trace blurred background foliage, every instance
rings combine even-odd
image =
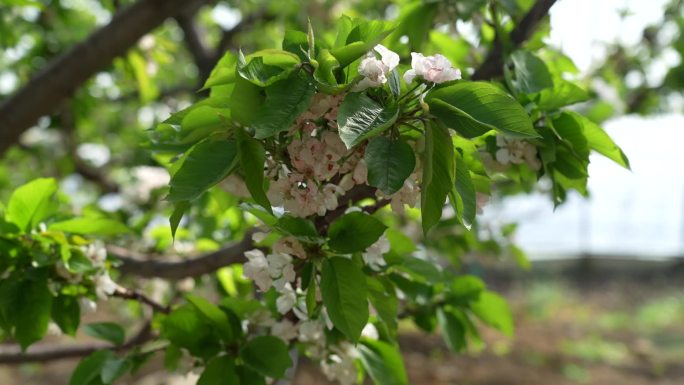
[[[199,89],[224,50],[251,52],[258,49],[279,47],[286,29],[305,30],[309,19],[316,31],[332,30],[340,14],[404,21],[403,25],[385,42],[407,62],[411,51],[445,54],[469,78],[495,43],[496,27],[510,31],[533,6],[534,0],[447,0],[443,1],[397,0],[253,0],[249,1],[212,1],[194,13],[170,20],[141,39],[136,46],[91,79],[53,114],[43,118],[0,160],[0,201],[6,201],[14,188],[37,177],[56,177],[60,182],[64,201],[70,211],[111,215],[132,226],[141,248],[160,253],[173,248],[179,254],[215,250],[235,237],[243,227],[241,210],[232,206],[236,198],[218,188],[203,196],[190,212],[190,224],[179,230],[174,247],[167,226],[171,207],[164,200],[166,179],[165,160],[150,150],[149,131],[170,115],[206,95]],[[567,287],[553,279],[530,282],[510,294],[523,325],[517,338],[523,344],[515,348],[498,336],[486,336],[489,345],[483,365],[508,368],[498,360],[515,349],[522,370],[543,372],[549,368],[560,377],[547,377],[556,383],[651,383],[676,384],[661,376],[664,362],[673,362],[684,356],[675,336],[680,335],[684,311],[679,290],[649,292],[632,303],[626,294],[631,288],[629,284],[611,288],[618,294],[593,297],[585,290]],[[684,54],[684,0],[673,0],[664,10],[664,22],[646,28],[638,44],[615,43],[606,47],[607,56],[585,73],[580,73],[566,56],[545,44],[551,30],[547,21],[524,45],[582,84],[594,98],[575,107],[598,124],[620,114],[652,114],[683,111],[684,65],[680,59]],[[134,3],[130,0],[2,0],[0,6],[0,102],[18,90],[50,61],[110,21],[117,9]],[[454,237],[434,237],[436,249],[471,251],[487,254],[507,254],[522,267],[529,267],[523,253],[510,241],[516,225],[507,224],[489,232],[464,233]],[[645,375],[616,377],[596,369],[596,363],[608,363],[628,371],[645,362]],[[431,347],[408,363],[409,372],[419,370],[425,356],[448,367],[442,350]],[[440,370],[424,383],[449,383],[454,377],[436,377]],[[500,28],[491,22],[492,6],[502,15]],[[522,383],[538,384],[543,377],[520,375]],[[472,364],[467,356],[457,363],[462,367]],[[553,349],[538,345],[542,335]],[[410,344],[420,350],[420,342],[409,340]],[[503,188],[503,195],[520,192]],[[509,42],[502,41],[503,50],[510,50]],[[605,286],[591,286],[601,293]],[[483,273],[474,265],[472,273]]]

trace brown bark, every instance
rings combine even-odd
[[[200,7],[206,0],[141,0],[115,14],[110,23],[96,31],[85,40],[73,47],[51,62],[15,94],[0,104],[0,156],[15,143],[23,132],[34,124],[39,118],[52,112],[91,76],[106,69],[112,62],[115,57],[122,55],[137,43],[141,37],[154,29],[169,17],[187,13],[189,9]]]

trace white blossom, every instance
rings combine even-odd
[[[321,364],[322,371],[330,381],[336,381],[342,385],[351,385],[356,382],[357,374],[357,370],[355,362],[355,352],[353,347],[346,343],[342,343],[335,353],[330,355],[327,360],[323,361]]]
[[[361,62],[358,69],[359,74],[363,76],[362,80],[354,86],[352,90],[356,92],[364,90],[368,88],[381,86],[387,82],[389,73],[398,65],[400,60],[399,55],[383,46],[379,44],[375,46],[374,51],[381,56],[379,60],[375,53],[371,51]]]
[[[94,313],[97,309],[97,303],[88,298],[84,297],[80,297],[79,300],[80,306],[84,313]]]
[[[412,83],[415,77],[420,76],[426,81],[438,84],[449,81],[461,79],[461,70],[452,68],[451,62],[447,58],[442,55],[438,54],[426,57],[420,53],[412,52],[411,54],[412,58],[411,69],[404,74],[404,79],[408,85]]]
[[[272,278],[269,272],[267,259],[261,250],[254,249],[244,253],[248,260],[243,266],[243,275],[247,278],[252,279],[260,290],[264,292],[270,288],[272,283]]]
[[[106,299],[115,292],[118,286],[111,278],[108,273],[109,272],[104,271],[94,276],[93,281],[95,284],[95,291],[98,298],[102,299]]]
[[[382,255],[390,251],[390,245],[387,237],[383,234],[377,241],[366,249],[362,254],[363,259],[366,264],[370,266],[374,270],[379,270],[381,267],[387,265]]]
[[[295,304],[297,299],[296,294],[290,283],[286,283],[280,295],[276,301],[276,305],[277,309],[280,314],[284,314],[288,312],[293,308]]]
[[[303,247],[299,240],[293,237],[283,237],[274,243],[273,247],[273,251],[275,252],[287,254],[302,259],[306,259],[306,252]]]
[[[512,164],[518,164],[527,163],[532,170],[537,170],[541,168],[541,164],[537,156],[537,150],[535,146],[528,142],[521,140],[506,137],[502,135],[497,135],[496,140],[497,145],[499,148],[496,152],[496,161],[503,165]]]
[[[324,339],[324,331],[322,323],[316,320],[308,320],[300,323],[298,330],[298,337],[297,337],[300,342],[307,343],[315,342]]]
[[[379,333],[377,329],[374,324],[370,323],[369,323],[365,325],[365,326],[362,330],[361,336],[371,339],[376,340],[379,338]]]
[[[103,266],[107,256],[107,252],[104,245],[101,241],[95,241],[87,246],[81,247],[85,255],[91,262],[94,267],[101,267]]]
[[[297,326],[289,320],[285,319],[275,323],[271,328],[271,335],[275,336],[281,339],[286,343],[288,343],[292,340],[296,338],[298,334]]]

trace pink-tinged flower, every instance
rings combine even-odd
[[[447,58],[442,55],[438,54],[426,57],[420,53],[412,52],[411,54],[412,58],[411,69],[404,74],[404,79],[408,85],[412,83],[415,77],[420,76],[426,81],[438,84],[449,81],[461,79],[461,71],[452,67],[451,63]]]
[[[379,44],[375,46],[374,51],[380,55],[380,59],[377,58],[375,53],[371,51],[361,62],[358,69],[359,74],[363,76],[363,79],[353,87],[352,91],[357,92],[373,87],[379,87],[387,82],[387,75],[399,64],[400,58],[396,53]]]
[[[284,237],[275,242],[273,246],[273,252],[288,254],[297,258],[306,259],[306,252],[303,247],[301,243],[296,238],[292,237]]]

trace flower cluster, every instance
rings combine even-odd
[[[101,300],[105,300],[116,292],[118,286],[111,278],[105,267],[105,261],[107,256],[107,252],[104,246],[101,242],[95,242],[81,247],[81,251],[88,260],[93,268],[97,270],[94,274],[89,277],[93,285],[96,296]],[[84,278],[82,273],[75,273],[69,270],[63,262],[59,262],[55,268],[56,274],[70,283],[82,283]],[[97,308],[95,302],[85,297],[81,297],[81,306],[88,311],[93,311]]]
[[[272,162],[270,172],[274,179],[267,193],[268,198],[273,205],[282,207],[294,216],[305,217],[313,215],[324,215],[328,211],[338,208],[338,198],[356,185],[366,183],[367,169],[363,158],[363,147],[353,150],[348,150],[335,130],[338,108],[341,101],[340,97],[317,94],[310,108],[299,118],[290,134],[291,140],[287,146],[289,158],[286,162]]]
[[[495,155],[496,161],[503,165],[514,164],[521,164],[526,163],[532,170],[538,170],[541,168],[541,164],[537,156],[537,150],[535,146],[528,142],[521,140],[511,138],[501,135],[497,135],[496,142],[498,149]]]

